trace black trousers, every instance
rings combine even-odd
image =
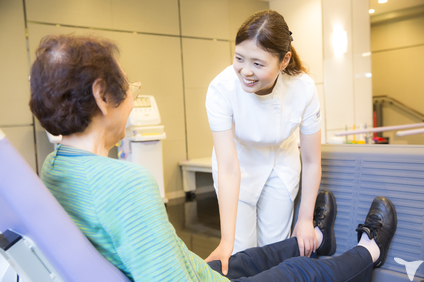
[[[229,269],[227,277],[232,281],[258,282],[299,281],[358,281],[362,282],[371,281],[373,266],[372,257],[366,248],[357,246],[350,250],[339,256],[319,260],[314,258],[304,257],[300,257],[298,248],[297,239],[294,237],[286,240],[265,246],[248,249],[231,256],[229,263]],[[222,274],[220,261],[213,261],[208,263],[211,268]]]

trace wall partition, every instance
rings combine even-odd
[[[116,42],[121,51],[119,60],[130,81],[142,81],[141,95],[154,95],[158,105],[167,136],[163,143],[165,189],[168,198],[183,196],[181,174],[178,164],[181,160],[210,156],[212,152],[212,139],[208,124],[204,103],[209,82],[221,71],[232,63],[232,52],[236,30],[246,17],[256,11],[269,8],[268,2],[253,0],[157,0],[153,1],[145,0],[138,1],[132,0],[68,0],[64,1],[46,0],[29,0],[21,1],[5,0],[0,2],[0,58],[2,62],[0,68],[2,73],[0,95],[0,126],[34,169],[39,170],[45,158],[53,149],[39,123],[33,119],[28,107],[29,95],[28,77],[30,64],[34,59],[35,50],[42,37],[49,34],[73,33],[78,34],[93,34],[109,38]]]

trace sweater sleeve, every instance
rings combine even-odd
[[[129,166],[125,164],[116,166],[112,169],[104,170],[102,175],[93,176],[91,186],[95,188],[93,192],[98,217],[101,224],[113,243],[118,256],[134,281],[198,281],[197,276],[192,267],[188,267],[190,263],[186,255],[182,254],[179,241],[174,229],[168,220],[164,206],[155,180],[147,170],[140,166]]]

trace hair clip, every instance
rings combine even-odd
[[[291,41],[293,41],[292,32],[290,31],[289,30]]]

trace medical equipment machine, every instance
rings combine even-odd
[[[165,203],[168,201],[165,197],[163,171],[162,140],[166,138],[166,134],[164,131],[164,126],[160,125],[161,121],[159,110],[156,102],[153,96],[145,95],[139,95],[134,102],[134,107],[128,119],[125,138],[118,143],[118,158],[124,160],[142,165],[150,171],[158,184],[161,196]]]

